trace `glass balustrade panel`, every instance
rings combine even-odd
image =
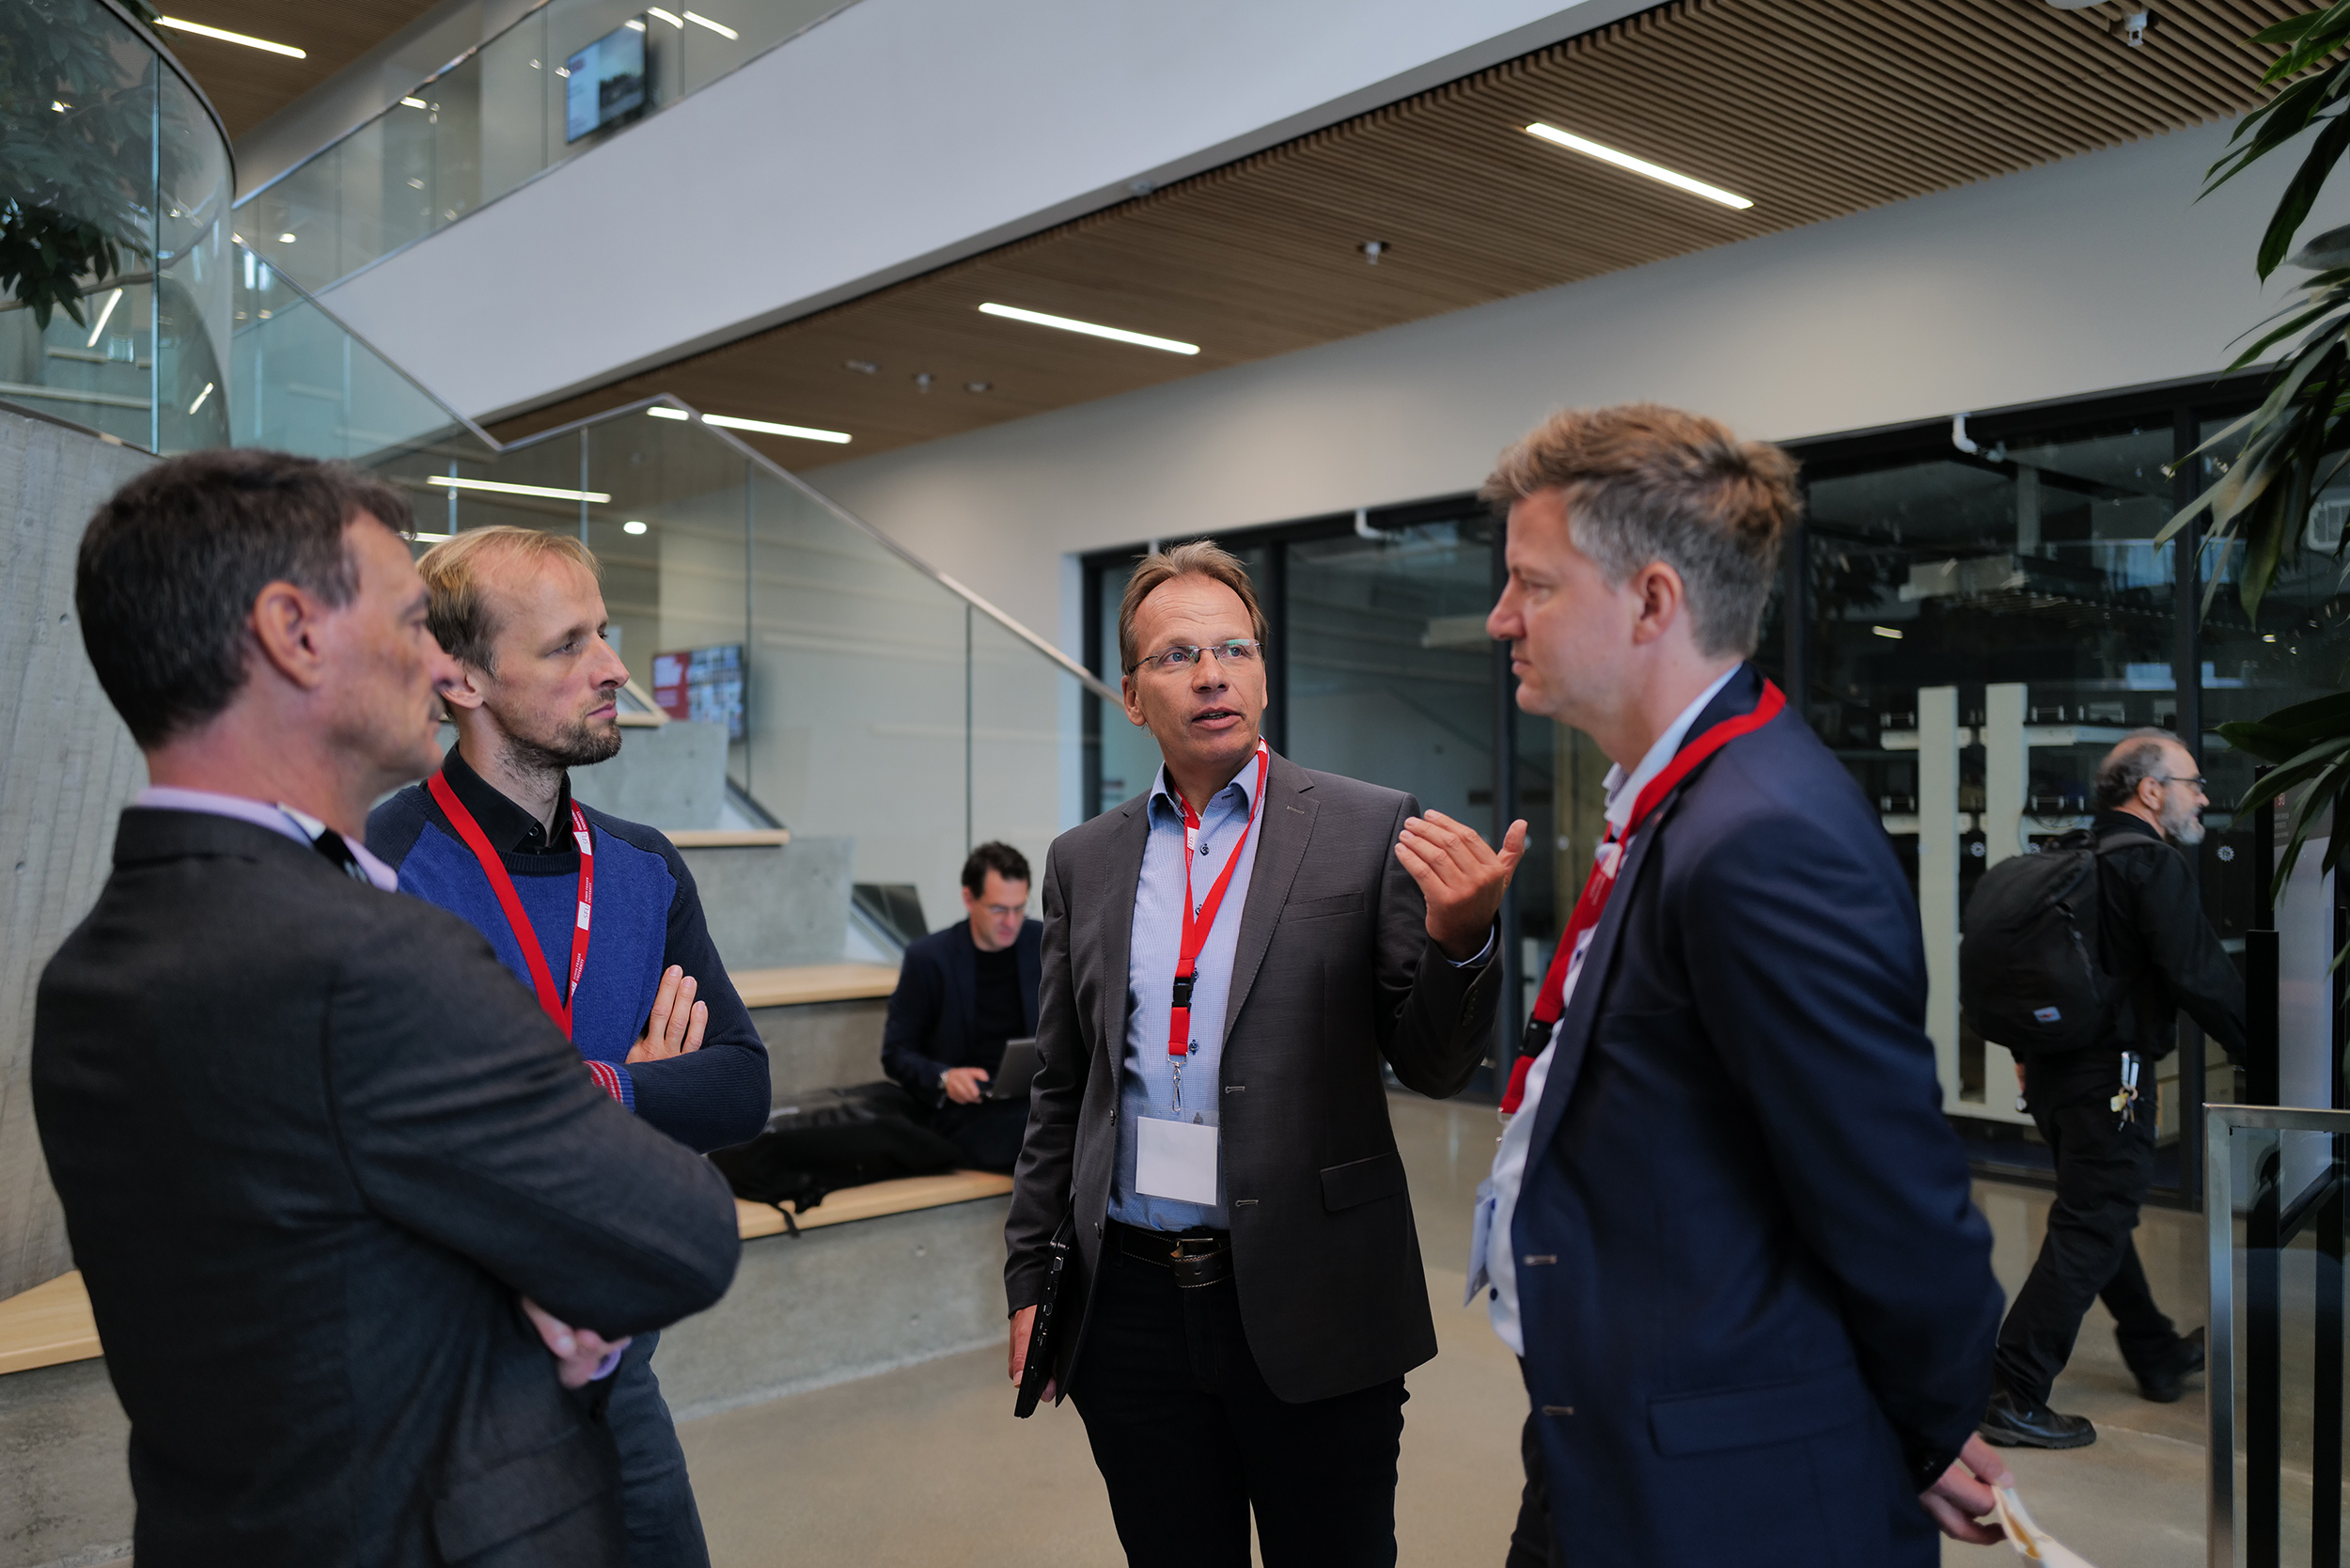
[[[228,235],[233,180],[228,153],[194,90],[175,71],[159,72],[160,176],[155,297],[160,326],[156,351],[157,450],[168,454],[227,445],[230,422],[227,389],[236,255]]]
[[[1047,848],[1059,832],[1082,821],[1081,687],[1075,677],[984,613],[973,612],[969,658],[969,793],[967,839],[971,844],[992,840],[1009,842],[1028,859],[1032,872],[1030,915],[1042,918],[1041,879]],[[933,916],[934,926],[960,913],[960,901]]]

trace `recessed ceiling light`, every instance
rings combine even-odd
[[[290,231],[282,232],[278,237],[279,243],[290,244],[297,242],[297,235]]]
[[[306,59],[306,53],[301,49],[172,17],[157,17],[157,24],[164,27],[259,50],[296,59]]]
[[[965,384],[965,391],[976,394],[984,394],[992,391],[992,384],[985,381],[972,381]]]
[[[1902,640],[1904,635],[1901,630],[1884,625],[1872,625],[1870,630],[1878,636],[1893,640]]]
[[[717,427],[834,444],[848,444],[853,438],[848,433],[719,415],[704,415],[704,423]]]
[[[978,306],[981,313],[1185,355],[1198,354],[1198,345],[988,302]]]
[[[609,494],[441,476],[427,476],[428,484],[462,491],[473,491],[594,503],[607,503],[611,498]]]
[[[737,40],[740,36],[736,30],[689,10],[683,13],[685,20],[710,30],[729,40]]]
[[[1538,121],[1523,127],[1527,133],[1733,209],[1744,210],[1755,205],[1751,200],[1604,145]]]
[[[646,412],[650,416],[664,419],[682,421],[690,420],[692,416],[685,411],[665,405],[649,407]]]
[[[878,363],[860,359],[850,359],[843,362],[845,368],[856,372],[867,375],[877,374],[881,368]]]
[[[623,533],[633,536],[641,536],[647,532],[647,525],[644,522],[637,520],[630,520],[623,523]]]
[[[427,101],[412,95],[403,97],[400,101],[400,105],[422,109],[429,107]]]

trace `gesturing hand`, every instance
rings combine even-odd
[[[631,1341],[627,1337],[610,1342],[589,1330],[573,1328],[562,1323],[525,1296],[520,1303],[551,1354],[556,1357],[560,1386],[576,1389],[589,1382],[607,1356],[625,1349]]]
[[[681,965],[670,965],[664,975],[651,1008],[646,1031],[631,1048],[624,1060],[628,1064],[662,1059],[700,1049],[708,1018],[707,1004],[695,1000],[697,981],[684,975]]]
[[[1421,888],[1427,904],[1426,928],[1431,938],[1456,963],[1472,958],[1483,948],[1499,911],[1502,896],[1524,853],[1528,825],[1522,818],[1512,824],[1497,854],[1472,828],[1432,809],[1406,821],[1394,854]]]
[[[1993,1544],[2005,1538],[1998,1523],[1979,1524],[1975,1521],[1995,1513],[1995,1489],[2013,1483],[2009,1469],[1981,1436],[1968,1437],[1959,1456],[1930,1489],[1920,1495],[1919,1501],[1946,1536],[1971,1544]]]

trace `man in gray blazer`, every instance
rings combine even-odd
[[[1129,580],[1119,619],[1126,717],[1152,730],[1166,764],[1152,791],[1057,839],[1045,868],[1038,1077],[1007,1231],[1012,1378],[1018,1380],[1057,1227],[1073,1214],[1083,1275],[1057,1333],[1056,1379],[1079,1407],[1130,1563],[1246,1568],[1252,1516],[1265,1564],[1390,1564],[1404,1373],[1437,1351],[1403,1169],[1387,1115],[1382,1061],[1408,1087],[1437,1098],[1460,1092],[1492,1045],[1497,986],[1496,913],[1525,843],[1525,823],[1512,825],[1498,855],[1470,830],[1395,792],[1295,766],[1262,745],[1264,623],[1242,563],[1212,543],[1152,555]]]
[[[425,626],[426,591],[399,533],[409,514],[397,491],[349,470],[267,452],[203,452],[150,469],[101,509],[81,546],[75,600],[100,681],[145,752],[152,785],[123,816],[106,887],[43,973],[36,1011],[31,1083],[42,1142],[125,1412],[139,1564],[439,1564],[618,1568],[627,1560],[618,1456],[603,1417],[608,1374],[627,1339],[703,1309],[726,1290],[739,1251],[731,1196],[713,1167],[615,1105],[471,926],[406,896],[359,840],[369,802],[437,764],[435,685],[455,674]]]

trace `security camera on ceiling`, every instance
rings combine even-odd
[[[2140,47],[2143,43],[2148,30],[2155,24],[2156,19],[2150,8],[2140,8],[2130,11],[2110,24],[2108,31],[2129,47]],[[2055,8],[2070,11],[2091,9],[2105,0],[2045,0]]]

